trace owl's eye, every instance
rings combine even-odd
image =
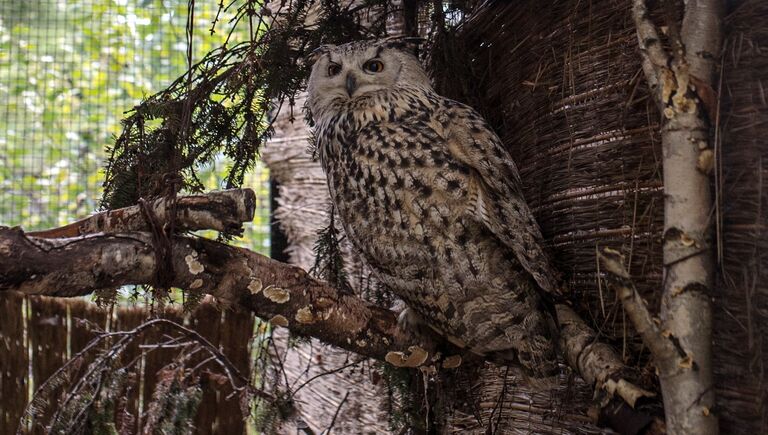
[[[378,73],[384,70],[384,65],[382,61],[375,59],[373,59],[368,61],[363,65],[363,69],[367,72],[374,73]]]
[[[331,77],[337,75],[341,72],[341,65],[334,63],[330,63],[328,67],[328,76]]]

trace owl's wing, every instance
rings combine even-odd
[[[471,188],[474,215],[507,246],[512,249],[521,265],[528,271],[542,289],[549,293],[559,293],[558,277],[543,249],[543,238],[540,229],[524,199],[521,188],[521,180],[517,168],[498,137],[479,114],[470,107],[450,100],[435,114],[440,135],[443,137],[452,156],[470,168]]]

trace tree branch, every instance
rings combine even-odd
[[[606,247],[602,252],[598,252],[598,257],[610,287],[615,291],[624,308],[631,322],[657,362],[672,362],[678,354],[675,348],[669,340],[663,336],[648,310],[645,302],[637,291],[626,269],[623,256],[618,252]],[[667,369],[666,363],[661,369]],[[665,371],[665,375],[671,375]]]
[[[595,333],[570,307],[561,304],[556,306],[558,321],[560,325],[561,345],[570,366],[577,370],[580,375],[586,382],[595,386],[595,391],[606,391],[608,399],[617,395],[633,408],[639,398],[646,397],[654,397],[653,393],[639,388],[627,380],[628,370],[611,346],[598,341]]]
[[[214,191],[207,194],[179,197],[176,203],[175,228],[181,231],[191,231],[205,229],[211,229],[235,235],[242,234],[242,223],[252,221],[254,216],[256,201],[255,193],[250,189],[233,189],[221,191]],[[26,233],[30,236],[44,238],[64,238],[99,233],[114,233],[151,230],[138,205],[97,213],[81,220],[65,226],[49,230]],[[160,222],[170,222],[172,203],[166,198],[162,197],[150,202],[150,207]]]
[[[212,294],[223,305],[247,309],[276,326],[286,327],[299,334],[317,338],[329,344],[401,367],[413,367],[436,364],[436,353],[431,342],[415,346],[415,341],[397,327],[396,313],[367,302],[355,296],[340,293],[335,287],[311,277],[303,270],[268,258],[248,250],[201,238],[174,236],[170,239],[171,264],[174,270],[171,285],[192,292]],[[156,255],[152,234],[140,231],[148,228],[138,206],[101,213],[72,225],[31,235],[18,228],[0,228],[0,290],[65,297],[86,295],[97,289],[136,284],[156,284],[157,268],[168,263]],[[617,396],[633,407],[639,397],[652,395],[624,379],[629,371],[612,348],[596,340],[596,335],[572,309],[560,304],[557,308],[562,340],[561,349],[571,366],[608,399]],[[249,189],[212,193],[210,198],[203,196],[178,198],[176,225],[185,228],[225,228],[228,222],[243,220],[253,213],[253,194]],[[169,218],[169,203],[164,199],[151,203],[161,222]],[[445,369],[454,368],[461,364],[460,355],[452,355],[439,362]],[[57,234],[73,234],[77,237],[47,238]],[[103,233],[116,230],[120,233]]]
[[[368,357],[383,360],[390,350],[403,350],[414,344],[398,327],[395,314],[389,310],[377,307],[353,296],[339,294],[335,288],[313,278],[299,268],[275,261],[251,251],[200,238],[174,237],[172,241],[173,263],[175,274],[172,286],[213,295],[225,306],[240,305],[277,326],[284,326],[299,334],[315,337],[325,342]],[[30,294],[67,297],[86,295],[97,289],[126,285],[154,283],[156,264],[151,235],[144,233],[97,234],[63,239],[47,239],[26,236],[19,228],[0,230],[0,291],[12,290]]]
[[[647,8],[645,0],[633,0],[633,16],[637,30],[637,36],[642,55],[655,68],[667,68],[670,62],[669,56],[663,48],[661,40],[655,26],[651,20],[649,12]]]

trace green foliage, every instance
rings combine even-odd
[[[263,400],[255,400],[257,405],[251,415],[251,422],[255,430],[259,433],[268,434],[279,433],[281,423],[296,416],[296,407],[291,395],[283,391],[275,391],[275,395],[274,400],[269,401]]]
[[[384,35],[389,1],[384,0],[368,1],[353,9],[337,1],[296,1],[272,11],[261,6],[261,2],[252,0],[236,1],[220,10],[237,10],[226,32],[229,36],[247,29],[248,39],[238,44],[225,43],[211,51],[164,90],[151,96],[135,107],[123,123],[123,130],[112,149],[106,167],[105,189],[102,207],[113,208],[133,204],[141,197],[150,198],[177,193],[181,190],[198,191],[204,189],[199,177],[200,168],[210,164],[217,155],[222,154],[231,162],[225,173],[225,187],[240,187],[246,174],[257,161],[260,146],[270,137],[272,131],[269,117],[287,101],[290,106],[297,92],[301,90],[309,69],[303,60],[310,51],[322,43],[335,43]],[[376,8],[384,13],[371,15],[380,18],[363,26],[361,11],[369,11]],[[310,8],[320,3],[318,22],[311,25],[306,24]],[[266,23],[266,19],[276,15],[280,17],[270,28]],[[194,14],[190,12],[188,22],[194,22]]]
[[[387,391],[388,395],[387,399],[389,420],[390,428],[396,432],[402,431],[408,428],[414,428],[421,427],[420,411],[417,407],[417,402],[415,399],[414,389],[415,379],[413,370],[395,367],[387,363],[380,362],[376,364],[376,368],[384,380],[387,387]]]
[[[328,282],[345,294],[353,294],[353,290],[349,283],[344,260],[343,253],[340,246],[340,232],[335,223],[335,211],[332,206],[329,215],[329,221],[328,226],[319,231],[317,240],[314,247],[315,257],[315,263],[310,272],[312,274]]]
[[[50,422],[50,433],[85,434],[114,434],[118,433],[115,422],[116,407],[125,408],[125,403],[119,403],[129,390],[135,388],[135,374],[118,365],[115,360],[107,360],[98,359],[88,366],[86,374],[80,381],[80,388],[67,394],[55,410]],[[39,418],[44,414],[44,410],[50,405],[51,394],[57,385],[66,385],[69,381],[70,372],[64,371],[59,371],[51,378],[43,391],[38,391],[33,401],[29,406],[27,418],[35,416]]]
[[[203,392],[198,378],[187,373],[180,367],[171,367],[165,369],[158,374],[166,377],[158,383],[153,396],[153,401],[150,405],[146,424],[152,433],[157,433],[171,435],[182,435],[194,433],[194,420],[201,401]]]
[[[21,2],[0,2],[0,94],[4,102],[0,118],[0,225],[23,225],[26,230],[56,227],[88,215],[98,207],[105,175],[99,168],[104,164],[105,150],[122,131],[120,121],[128,110],[152,93],[167,86],[187,70],[187,40],[191,42],[191,58],[198,59],[226,42],[230,45],[239,44],[250,37],[245,26],[233,32],[209,32],[213,22],[227,23],[235,18],[237,7],[221,12],[217,1],[196,1],[193,30],[189,38],[184,31],[187,20],[187,3],[165,0],[73,0],[64,2],[53,0],[32,0]],[[245,236],[236,243],[266,253],[269,247],[268,212],[268,175],[263,165],[257,163],[242,181],[257,192],[257,214],[254,224],[246,227]],[[197,174],[204,190],[226,187],[223,177],[233,160],[216,154],[201,166]]]

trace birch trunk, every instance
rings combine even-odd
[[[713,208],[710,181],[710,174],[714,166],[714,154],[710,141],[709,117],[714,117],[711,101],[714,64],[721,47],[721,23],[723,6],[719,0],[691,0],[686,2],[682,29],[679,33],[672,13],[668,13],[669,53],[665,48],[647,9],[645,0],[635,0],[633,10],[647,81],[653,90],[663,116],[662,136],[665,213],[663,240],[664,274],[661,307],[661,331],[655,340],[669,340],[678,352],[654,353],[654,359],[659,372],[668,430],[670,434],[718,434],[717,419],[712,411],[715,403],[712,369],[712,318],[711,295],[714,278],[712,238]]]

